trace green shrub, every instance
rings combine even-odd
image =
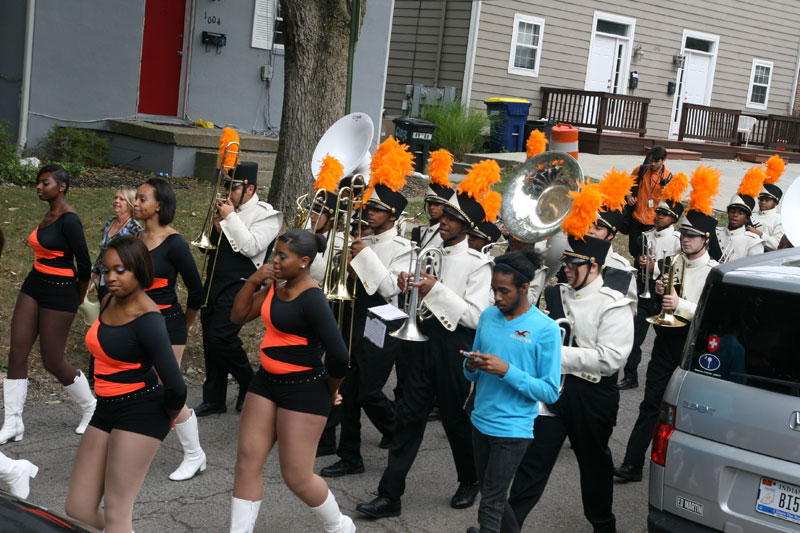
[[[11,136],[9,130],[9,123],[6,121],[0,121],[0,178],[5,179],[8,172],[8,167],[14,162],[18,161],[18,153],[16,145],[11,142]]]
[[[437,125],[431,144],[431,149],[435,150],[443,148],[451,152],[458,162],[465,153],[473,152],[481,148],[483,131],[489,124],[489,120],[483,111],[463,106],[457,101],[444,106],[427,106],[423,108],[422,118]]]
[[[17,157],[9,160],[0,170],[0,174],[2,174],[2,180],[11,182],[22,185],[35,185],[39,167],[22,164]]]
[[[79,164],[81,171],[84,166],[99,166],[108,165],[111,160],[111,151],[108,141],[93,131],[81,129],[70,126],[65,127],[56,125],[50,130],[40,146],[46,158],[52,161],[60,161],[65,168],[69,165]]]

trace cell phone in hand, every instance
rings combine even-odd
[[[466,358],[474,360],[479,360],[482,358],[474,352],[470,351],[468,351],[460,350],[461,355]]]

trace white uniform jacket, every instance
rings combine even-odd
[[[728,262],[745,257],[757,255],[764,252],[764,246],[760,237],[752,232],[746,231],[746,228],[743,226],[734,230],[729,230],[727,227],[717,228],[717,235],[720,247],[724,255],[729,254],[727,261]]]
[[[318,285],[322,286],[326,270],[328,255],[330,249],[329,242],[324,251],[317,254],[317,255],[310,267],[310,273],[312,278]],[[334,236],[334,245],[336,249],[340,249],[342,245],[344,236],[343,232],[337,232]]]
[[[404,272],[409,268],[412,250],[411,242],[407,239],[396,235],[396,231],[392,228],[378,235],[371,235],[363,238],[367,246],[351,260],[350,264],[362,283],[367,294],[372,295],[377,292],[389,303],[397,304],[395,296],[400,293],[397,283],[397,278],[400,272]]]
[[[259,200],[256,193],[251,198],[220,222],[220,226],[233,251],[240,253],[250,259],[257,269],[264,264],[266,252],[269,246],[279,234],[283,219],[283,214],[272,207],[269,203]]]
[[[677,306],[675,313],[680,316],[689,321],[693,319],[699,299],[707,277],[711,269],[719,263],[711,259],[707,252],[701,256],[693,260],[689,260],[684,276],[682,293]]]
[[[769,210],[754,212],[751,217],[752,223],[760,225],[756,228],[762,232],[761,239],[763,243],[765,251],[772,251],[776,250],[784,233],[782,225],[781,216],[777,211],[777,207]]]
[[[432,247],[441,247],[442,241],[439,231],[439,222],[431,226],[428,225],[420,226],[420,239],[419,246],[423,248]]]
[[[490,290],[492,271],[491,260],[479,252],[469,248],[467,238],[457,244],[442,248],[443,260],[440,276],[429,293],[423,298],[422,302],[448,331],[454,331],[459,324],[467,328],[476,329],[480,315],[490,304]]]
[[[658,279],[661,273],[658,262],[681,251],[680,236],[680,232],[675,230],[672,224],[660,231],[656,231],[655,228],[646,231],[642,234],[648,236],[646,237],[654,242],[655,248],[655,263],[652,274],[652,280]]]
[[[636,268],[632,266],[627,259],[613,250],[613,247],[610,247],[603,266],[617,269],[631,274],[627,292],[624,296],[629,300],[633,314],[636,314],[638,298],[638,294],[636,278],[638,272]]]
[[[594,281],[577,291],[567,284],[558,284],[565,317],[573,323],[574,341],[577,346],[562,346],[562,373],[571,374],[591,382],[598,382],[602,377],[614,374],[625,364],[633,343],[633,314],[630,299],[619,292],[604,286],[602,276],[598,276]]]

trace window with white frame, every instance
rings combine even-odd
[[[539,69],[543,35],[545,23],[544,19],[521,14],[515,14],[509,59],[508,73],[537,77]]]
[[[773,63],[769,61],[754,59],[752,65],[747,102],[746,107],[750,108],[763,110],[767,109],[769,91],[771,83],[771,77],[773,69]]]
[[[280,12],[280,4],[279,0],[255,0],[251,43],[251,47],[255,48],[268,50],[274,48],[283,49],[283,19]]]

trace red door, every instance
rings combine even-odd
[[[174,116],[178,115],[178,104],[179,98],[184,26],[185,0],[146,0],[140,77],[138,113]]]

